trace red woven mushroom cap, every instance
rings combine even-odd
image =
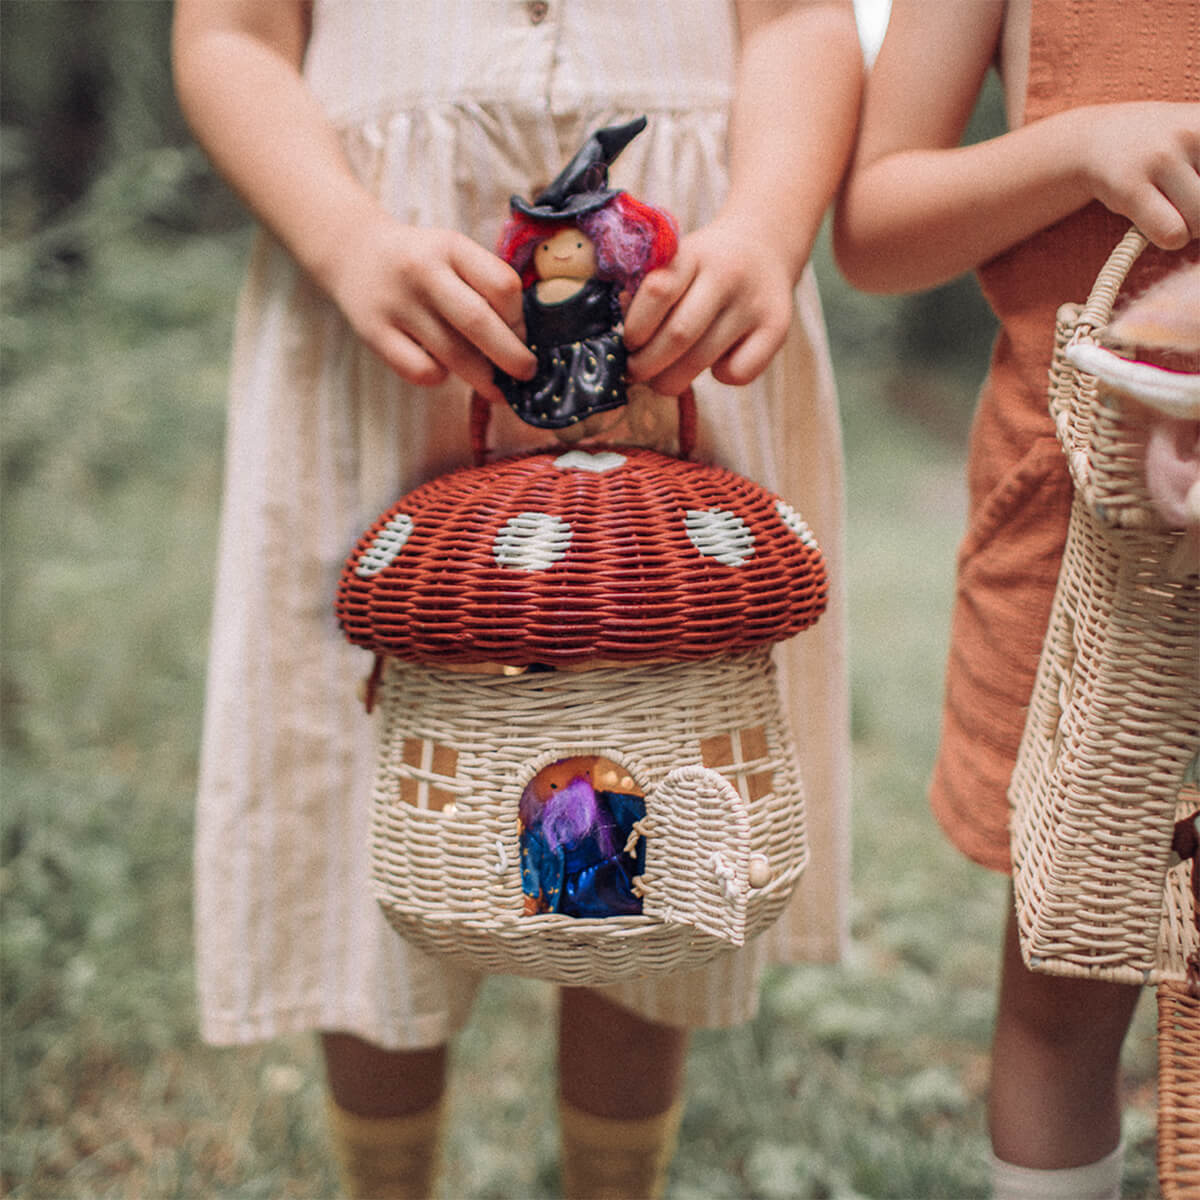
[[[477,663],[570,665],[599,660],[635,662],[656,659],[687,661],[740,651],[786,639],[815,622],[828,599],[825,564],[815,539],[799,514],[769,491],[725,469],[677,460],[645,449],[623,448],[600,451],[541,452],[456,471],[415,489],[379,518],[364,534],[343,569],[336,600],[337,617],[349,640],[381,654],[437,665]]]

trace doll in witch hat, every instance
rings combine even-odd
[[[646,124],[645,116],[624,124],[606,127],[592,134],[555,180],[530,203],[515,195],[511,201],[511,215],[501,232],[497,253],[520,274],[525,288],[523,306],[527,342],[537,358],[537,374],[526,382],[497,371],[497,381],[512,409],[528,424],[559,431],[568,439],[591,416],[626,405],[626,353],[622,337],[623,311],[645,274],[671,261],[678,243],[676,224],[672,216],[608,186],[608,167]]]

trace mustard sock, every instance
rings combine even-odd
[[[443,1105],[441,1101],[425,1111],[405,1116],[376,1118],[359,1116],[339,1107],[331,1097],[327,1097],[328,1125],[341,1180],[342,1194],[355,1200],[427,1200],[432,1194],[440,1158]]]
[[[560,1097],[559,1110],[562,1153],[561,1171],[564,1194],[567,1200],[656,1200],[663,1195],[683,1113],[682,1098],[664,1113],[641,1119],[615,1119],[596,1116],[574,1107]]]

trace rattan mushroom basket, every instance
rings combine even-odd
[[[474,967],[584,985],[694,966],[753,937],[780,914],[807,860],[804,799],[788,728],[777,698],[770,646],[811,626],[825,607],[827,580],[820,548],[800,515],[779,498],[731,472],[637,448],[616,446],[540,452],[453,471],[407,494],[364,533],[343,570],[335,606],[346,636],[377,655],[371,691],[383,719],[373,802],[373,880],[377,897],[394,929],[420,947]],[[524,798],[543,772],[579,758],[605,763],[639,805],[636,819],[620,828],[631,910],[596,917],[548,908],[532,896]]]
[[[1082,369],[1112,314],[1115,297],[1147,240],[1133,229],[1110,256],[1084,306],[1068,305],[1059,310],[1049,401],[1075,485],[1066,550],[1010,794],[1014,885],[1023,954],[1033,970],[1131,983],[1183,981],[1199,947],[1187,865],[1172,850],[1177,822],[1188,819],[1195,806],[1184,791],[1200,746],[1200,563],[1180,562],[1181,531],[1165,527],[1147,495],[1144,466],[1145,429],[1131,412],[1128,397]]]

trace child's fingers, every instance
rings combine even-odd
[[[431,304],[444,326],[455,331],[454,357],[460,358],[468,346],[479,354],[515,378],[530,378],[536,368],[536,358],[482,295],[457,275],[447,273],[431,282],[429,291]],[[435,333],[440,341],[446,337],[443,329]]]
[[[434,386],[444,381],[448,373],[446,368],[404,331],[393,325],[385,325],[380,329],[363,335],[363,340],[374,353],[397,374],[408,382],[420,386]]]
[[[431,319],[427,317],[416,335],[421,345],[431,358],[447,370],[462,379],[474,390],[491,399],[501,399],[501,394],[495,382],[493,361],[475,344],[461,333],[451,324],[441,319]],[[511,332],[501,325],[511,337]]]
[[[692,350],[654,381],[654,389],[665,395],[678,394],[702,371],[709,368],[718,382],[737,387],[746,386],[759,376],[779,349],[786,335],[788,324],[718,321]]]
[[[648,345],[665,322],[675,306],[693,284],[698,268],[697,259],[683,246],[668,266],[652,271],[642,282],[633,298],[625,318],[623,336],[627,347],[634,352],[638,352]]]
[[[492,363],[449,325],[430,313],[410,313],[404,327],[398,320],[384,324],[383,328],[364,336],[367,345],[404,380],[419,386],[434,386],[443,382],[452,372],[475,390],[491,399],[501,399],[501,394],[494,381]]]
[[[1079,110],[1089,115],[1092,140],[1086,155],[1087,168],[1094,195],[1111,210],[1131,219],[1155,245],[1168,250],[1180,249],[1191,239],[1200,236],[1200,105],[1138,103]]]
[[[515,378],[531,378],[536,369],[536,358],[523,342],[524,331],[521,279],[510,265],[469,240],[463,239],[454,249],[449,263],[457,274],[442,279],[446,290],[443,295],[434,297],[443,316],[490,361]]]
[[[1173,203],[1159,189],[1147,184],[1131,201],[1126,214],[1153,244],[1165,250],[1180,250],[1190,239],[1188,223]]]
[[[721,359],[750,332],[752,325],[746,315],[711,301],[705,302],[689,294],[646,350],[655,352],[653,357],[630,366],[639,371],[651,371],[644,376],[661,395],[678,395],[703,371]]]
[[[1156,181],[1162,194],[1175,211],[1182,226],[1182,241],[1172,248],[1178,248],[1190,240],[1200,237],[1200,162],[1194,163],[1175,158],[1161,172]]]
[[[782,327],[764,326],[757,327],[746,337],[734,345],[719,359],[712,364],[712,374],[718,381],[731,386],[744,386],[756,379],[767,366],[781,346],[786,336],[787,328],[786,324]]]
[[[629,371],[632,378],[657,384],[667,378],[676,380],[681,372],[674,368],[681,367],[703,353],[702,343],[711,342],[715,333],[714,326],[719,323],[728,330],[731,318],[722,294],[705,275],[699,275],[692,280],[686,292],[659,321],[652,335],[629,359]],[[709,364],[704,363],[693,371],[691,378]],[[740,331],[729,330],[730,336],[740,336]]]
[[[449,263],[464,282],[485,300],[510,330],[519,331],[523,324],[521,280],[513,268],[498,257],[466,239],[454,246]]]
[[[634,378],[648,381],[660,394],[678,394],[704,370],[711,367],[718,381],[736,386],[748,385],[763,371],[784,340],[792,317],[791,292],[784,284],[777,288],[766,279],[757,284],[752,299],[702,275],[671,313],[649,344],[630,359],[630,373]]]

